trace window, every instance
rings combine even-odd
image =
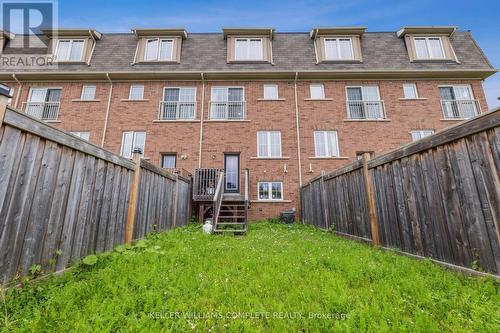
[[[258,189],[259,197],[258,195],[259,200],[283,200],[283,186],[282,182],[258,182]]]
[[[310,98],[313,99],[324,99],[325,97],[324,90],[324,86],[321,84],[311,84],[310,87]]]
[[[478,114],[479,106],[478,101],[474,99],[471,87],[467,85],[456,85],[454,86],[441,86],[439,87],[441,99],[442,110],[445,118],[469,118]]]
[[[278,95],[278,85],[272,84],[267,84],[265,85],[264,86],[264,99],[269,100],[275,100],[279,98]]]
[[[10,88],[9,92],[9,96],[14,96],[14,88]],[[7,101],[7,105],[12,105],[12,97],[9,97]]]
[[[384,119],[383,105],[379,93],[378,86],[363,86],[361,87],[347,87],[347,94],[348,116],[351,119]]]
[[[336,131],[314,131],[315,153],[315,157],[339,157],[338,139]]]
[[[84,40],[58,40],[56,50],[56,57],[55,57],[57,61],[82,61],[83,52],[84,48]]]
[[[244,119],[245,115],[244,89],[240,87],[213,87],[211,93],[211,108],[210,117],[211,119],[232,120]]]
[[[164,88],[164,99],[161,105],[160,116],[160,120],[186,120],[195,118],[195,110],[196,88],[189,87],[183,88]]]
[[[70,132],[70,134],[71,134],[87,141],[89,141],[90,133],[91,132]]]
[[[132,158],[132,153],[135,148],[140,148],[143,156],[144,152],[145,144],[145,140],[146,132],[141,132],[127,131],[123,133],[121,149],[121,154],[123,157]]]
[[[96,86],[83,86],[82,89],[81,100],[94,100],[95,98]]]
[[[262,38],[237,38],[235,41],[235,60],[263,60],[263,53]]]
[[[404,96],[405,99],[417,99],[418,97],[417,89],[416,84],[410,83],[412,84],[403,84],[403,88]]]
[[[144,86],[142,85],[132,85],[130,86],[129,99],[132,100],[142,100],[144,96]]]
[[[162,168],[172,169],[176,168],[176,159],[177,155],[174,153],[170,153],[172,154],[163,154],[162,157]]]
[[[442,39],[439,37],[415,37],[414,40],[416,59],[445,59],[445,52],[443,46]]]
[[[429,136],[435,133],[434,132],[433,130],[412,130],[411,133],[412,141],[416,141],[428,136]]]
[[[259,131],[257,134],[258,157],[270,158],[268,157],[281,157],[281,135],[280,131]]]
[[[144,53],[144,61],[171,61],[173,58],[173,51],[174,39],[162,39],[156,38],[154,39],[147,39],[145,44]]]
[[[325,38],[324,42],[325,44],[325,60],[353,60],[354,58],[353,46],[351,38]]]
[[[30,91],[28,101],[25,106],[25,112],[30,115],[44,120],[56,120],[58,116],[59,109],[60,103],[61,89],[55,88],[32,88]]]

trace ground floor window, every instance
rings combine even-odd
[[[171,169],[176,168],[176,154],[174,153],[171,153],[167,154],[162,154],[162,168],[166,168]]]
[[[133,152],[135,148],[141,149],[142,154],[144,154],[145,142],[146,132],[141,132],[127,131],[123,133],[121,149],[121,155],[124,157],[131,158]]]
[[[78,137],[87,141],[89,141],[90,133],[91,132],[71,132],[69,133]]]
[[[416,141],[428,136],[429,136],[435,133],[434,132],[433,130],[412,130],[411,133],[412,141]]]
[[[282,182],[259,182],[258,185],[259,200],[283,200],[283,186]]]

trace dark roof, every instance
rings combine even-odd
[[[397,37],[395,32],[366,32],[361,39],[363,63],[328,63],[316,64],[315,52],[313,42],[308,33],[275,33],[272,50],[274,64],[262,63],[247,64],[227,63],[226,53],[227,49],[225,40],[222,33],[190,33],[187,39],[182,42],[181,63],[177,64],[133,64],[138,39],[131,33],[115,33],[103,34],[101,39],[97,43],[89,66],[82,64],[60,64],[57,68],[45,70],[50,71],[90,72],[147,71],[242,71],[275,71],[279,72],[335,70],[442,70],[493,70],[491,66],[469,32],[455,32],[450,38],[459,63],[450,62],[444,63],[424,63],[410,62],[404,40]],[[19,54],[20,50],[16,48],[11,48],[7,45],[3,54]],[[0,72],[12,72],[12,69],[0,68]],[[31,70],[21,70],[26,73]],[[41,71],[35,67],[34,71]]]

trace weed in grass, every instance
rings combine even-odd
[[[420,261],[338,237],[309,226],[294,224],[290,227],[281,223],[252,223],[247,236],[204,235],[199,224],[186,226],[166,233],[156,233],[132,245],[117,246],[112,252],[100,254],[92,266],[81,264],[64,274],[38,283],[28,283],[22,289],[9,289],[4,304],[10,329],[22,331],[109,331],[208,332],[281,332],[382,331],[405,332],[416,331],[491,332],[500,331],[500,309],[499,284],[491,278],[468,277],[442,269],[428,260]]]

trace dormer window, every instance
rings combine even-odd
[[[238,62],[267,62],[272,63],[272,41],[274,33],[274,29],[237,29],[230,28],[222,30],[224,37],[227,41],[227,63]]]
[[[316,28],[311,31],[310,35],[314,42],[317,62],[318,64],[326,62],[362,62],[361,45],[361,38],[366,28],[364,27],[335,27],[333,28]]]
[[[354,60],[354,55],[352,42],[352,38],[324,38],[325,50],[325,60]]]
[[[144,54],[144,61],[171,61],[173,58],[173,53],[174,39],[164,39],[156,38],[154,39],[147,39]]]
[[[262,38],[237,38],[235,41],[235,60],[241,61],[244,60],[263,60],[263,55]]]
[[[397,36],[404,39],[408,53],[411,62],[426,61],[449,61],[458,62],[458,60],[453,49],[450,38],[456,29],[456,27],[438,26],[421,26],[417,27],[404,27],[397,32]]]
[[[181,54],[182,40],[187,38],[187,32],[183,29],[134,29],[133,31],[138,39],[136,53],[133,62],[138,64],[143,63],[168,62],[175,63],[180,63],[181,59]]]
[[[74,39],[76,40],[70,39],[61,39],[57,41],[55,56],[56,61],[82,61],[83,54],[85,41],[82,39]]]

